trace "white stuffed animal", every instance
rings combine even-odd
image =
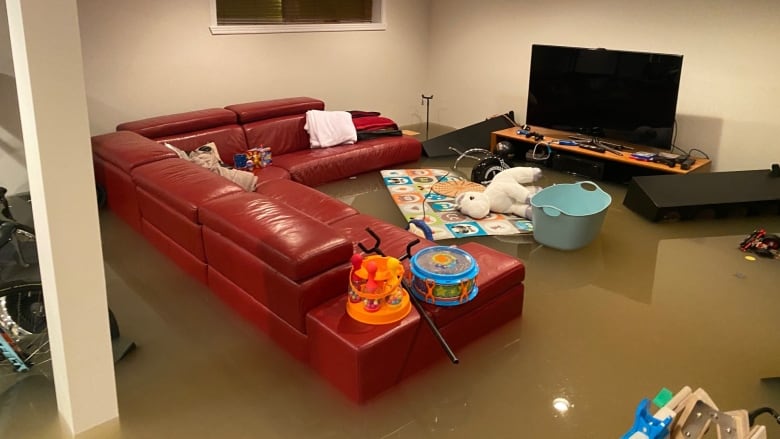
[[[540,180],[542,172],[538,167],[513,167],[500,172],[494,177],[483,192],[470,191],[459,194],[456,198],[457,210],[475,219],[481,219],[488,216],[490,212],[514,214],[521,217],[532,219],[532,210],[529,203],[530,197],[542,188],[535,186],[527,187],[523,185]]]

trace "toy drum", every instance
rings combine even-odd
[[[412,293],[417,299],[440,306],[455,306],[472,300],[477,294],[476,278],[479,269],[473,257],[465,251],[454,247],[434,246],[420,251],[411,258],[410,269],[412,275],[411,286]]]

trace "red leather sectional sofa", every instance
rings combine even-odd
[[[374,244],[366,230],[368,226],[382,238],[382,249],[389,255],[402,255],[408,243],[417,238],[406,230],[372,217],[314,189],[316,185],[417,160],[422,152],[420,142],[409,136],[382,137],[324,149],[311,149],[304,126],[306,110],[325,108],[321,100],[301,97],[248,103],[163,116],[119,124],[117,131],[91,138],[96,181],[106,191],[108,207],[189,274],[204,283],[239,314],[250,320],[290,354],[308,364],[350,398],[359,402],[375,396],[426,365],[447,357],[415,309],[397,324],[374,326],[355,322],[344,312],[351,257],[358,250],[357,243]],[[447,308],[425,305],[426,310],[454,350],[522,314],[524,267],[519,260],[473,242],[459,246],[474,257],[481,268],[477,280],[479,295],[469,303]],[[260,181],[255,192],[247,192],[228,180],[177,156],[161,142],[167,142],[187,151],[214,141],[224,162],[231,164],[233,155],[261,144],[272,147],[273,165],[254,170]],[[437,244],[423,240],[413,251]]]

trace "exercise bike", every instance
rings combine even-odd
[[[11,211],[11,207],[6,196],[7,190],[0,186],[0,387],[14,380],[14,375],[34,370],[50,376],[51,351],[50,352],[43,291],[40,275],[34,229],[32,225],[17,221]],[[109,323],[115,363],[135,347],[134,343],[121,337],[119,327],[113,312],[108,308]],[[23,204],[30,200],[18,196]]]

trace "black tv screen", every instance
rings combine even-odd
[[[529,125],[561,130],[613,141],[643,145],[671,150],[682,62],[682,55],[542,45],[533,45],[531,60],[526,121]]]

